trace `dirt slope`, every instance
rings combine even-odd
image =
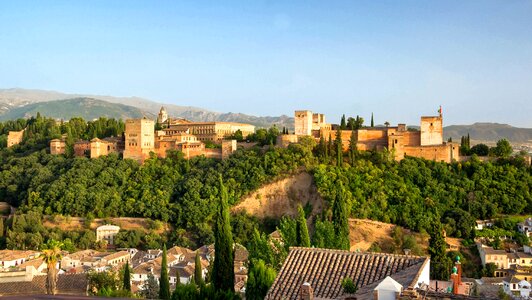
[[[126,230],[132,230],[137,229],[145,232],[149,231],[151,220],[143,218],[133,218],[124,217],[120,218],[94,219],[90,225],[90,229],[95,229],[99,226],[103,225],[107,223],[120,226],[121,229]],[[53,217],[45,216],[43,222],[44,227],[55,228],[57,227],[64,231],[85,229],[84,218],[59,216]],[[168,224],[161,223],[162,226],[154,231],[158,233],[162,233],[170,229]]]
[[[266,184],[256,191],[240,200],[242,201],[231,209],[234,212],[245,211],[261,219],[266,217],[279,218],[285,215],[295,215],[297,211],[297,205],[300,204],[304,207],[309,201],[312,206],[312,216],[322,211],[324,201],[319,195],[313,182],[312,176],[309,173],[303,172],[299,174],[283,179],[270,184]]]
[[[373,243],[377,243],[379,245],[383,252],[393,252],[393,246],[394,242],[392,236],[393,230],[397,225],[364,219],[349,219],[350,231],[350,242],[352,251],[358,250],[363,251],[367,251]],[[405,235],[413,234],[421,248],[425,251],[428,247],[428,239],[420,234],[403,228],[403,231]]]

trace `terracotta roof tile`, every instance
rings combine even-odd
[[[46,294],[46,275],[41,275],[37,276],[34,276],[32,281],[12,282],[8,282],[0,283],[0,296],[19,295]],[[58,294],[81,295],[86,295],[88,283],[87,274],[65,274],[61,275],[58,275],[57,286]]]
[[[266,299],[299,299],[299,294],[302,283],[309,282],[314,291],[315,299],[336,299],[344,293],[341,284],[343,278],[348,277],[352,279],[359,288],[358,298],[363,299],[367,296],[372,298],[372,291],[378,283],[388,276],[390,276],[406,288],[417,282],[420,272],[429,260],[427,257],[407,256],[378,253],[366,253],[337,250],[312,248],[290,248],[289,253],[274,283],[268,292]]]

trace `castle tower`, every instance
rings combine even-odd
[[[132,119],[126,120],[125,129],[125,149],[123,155],[123,159],[130,158],[142,162],[149,157],[150,152],[154,152],[154,134],[155,124],[153,120],[145,119]]]
[[[438,116],[421,116],[421,127],[420,129],[421,133],[421,146],[439,145],[443,145],[443,119],[441,107],[440,107]]]
[[[157,122],[158,124],[162,124],[168,120],[168,115],[166,110],[164,106],[162,106],[158,115]]]
[[[295,134],[299,136],[302,135],[306,136],[310,136],[312,132],[313,120],[313,116],[312,112],[307,110],[302,110],[304,111],[295,111]]]

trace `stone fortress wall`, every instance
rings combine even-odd
[[[405,124],[399,124],[393,127],[380,127],[364,128],[355,130],[355,134],[357,141],[357,150],[365,151],[374,150],[380,151],[387,149],[392,152],[396,160],[400,160],[407,156],[420,157],[431,160],[450,162],[454,160],[460,160],[459,153],[459,145],[455,143],[443,141],[443,117],[441,113],[437,116],[421,116],[420,131],[408,131]],[[295,111],[295,134],[280,138],[281,146],[286,146],[301,136],[311,136],[317,139],[323,138],[327,141],[336,138],[337,130],[330,124],[326,124],[324,116],[320,114],[314,114],[310,111],[306,110]],[[349,130],[340,130],[341,135],[343,150],[348,150],[353,131]],[[317,120],[316,115],[323,116]]]
[[[7,142],[7,146],[8,148],[21,143],[24,135],[24,130],[20,130],[22,131],[9,131],[8,133]]]

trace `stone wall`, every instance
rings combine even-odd
[[[222,141],[221,158],[224,159],[225,159],[229,157],[233,152],[237,150],[237,141],[235,140],[224,140]]]
[[[311,135],[312,126],[313,120],[313,116],[312,112],[307,110],[302,110],[304,111],[295,111],[295,120],[294,118],[295,126],[295,134],[298,135],[302,135],[306,136]]]
[[[78,157],[88,156],[90,152],[91,148],[90,142],[88,141],[78,141],[73,145],[74,153],[75,156]]]
[[[298,141],[298,136],[294,134],[282,134],[284,135],[279,135],[277,138],[276,145],[279,147],[285,148],[289,146],[290,144],[297,143]]]
[[[449,163],[455,160],[459,160],[459,145],[454,143],[446,143],[442,145],[426,146],[404,146],[404,155],[416,157],[421,157],[429,160],[442,161]],[[395,155],[399,155],[398,153]]]
[[[443,124],[441,116],[422,116],[421,119],[421,129],[420,127],[421,134],[421,138],[420,145],[423,146],[435,145],[439,145],[443,144]]]
[[[56,139],[54,139],[50,141],[50,154],[55,155],[63,154],[65,153],[66,143],[64,140]]]
[[[126,120],[125,135],[125,142],[124,159],[133,159],[142,162],[149,157],[150,152],[154,152],[155,148],[154,133],[155,123],[153,120],[145,119],[132,119]]]
[[[7,139],[7,146],[8,148],[21,143],[23,138],[24,130],[20,130],[22,131],[9,131]]]

